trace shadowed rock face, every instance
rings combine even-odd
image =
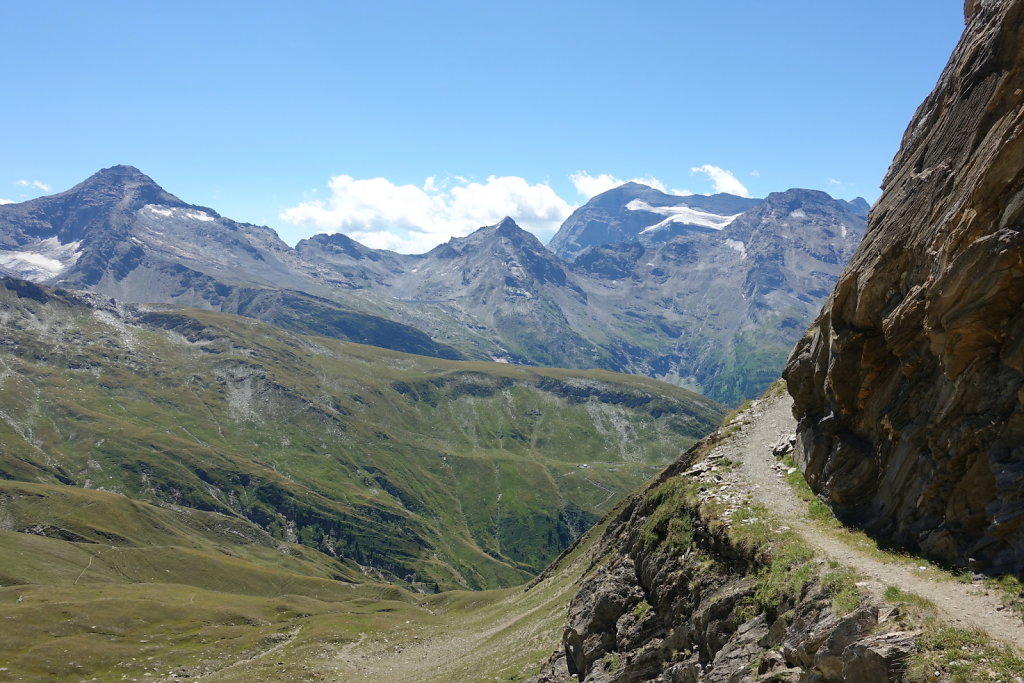
[[[933,92],[917,110],[883,185],[883,195],[871,214],[867,235],[816,322],[793,351],[786,372],[799,424],[799,463],[812,487],[825,495],[839,514],[894,542],[921,550],[940,560],[996,572],[1024,572],[1024,280],[1024,0],[978,1],[966,3],[967,29]]]

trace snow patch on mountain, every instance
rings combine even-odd
[[[206,222],[211,222],[215,220],[215,218],[204,212],[191,210],[183,210],[183,217]]]
[[[175,211],[171,208],[161,208],[155,205],[145,205],[142,210],[158,216],[167,217],[172,217]]]
[[[721,230],[730,224],[741,214],[723,215],[702,211],[685,206],[652,206],[639,199],[629,202],[625,208],[632,211],[644,211],[666,216],[666,219],[641,231],[641,234],[653,231],[674,223],[693,225],[710,228],[716,230]]]
[[[204,212],[196,210],[178,207],[162,207],[158,205],[148,204],[140,210],[155,216],[166,218],[191,219],[206,222],[213,222],[215,218]]]
[[[64,244],[60,244],[55,236],[24,245],[20,250],[0,251],[0,268],[18,277],[33,280],[46,280],[58,275],[77,261],[80,255],[80,241]]]
[[[741,241],[730,239],[723,240],[726,245],[735,250],[741,255],[741,259],[745,259],[747,255],[745,244]]]

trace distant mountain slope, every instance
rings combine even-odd
[[[301,332],[321,334],[404,351],[449,358],[461,357],[452,347],[434,342],[425,333],[344,305],[337,300],[323,297],[332,289],[317,285],[298,264],[293,251],[268,228],[236,223],[207,208],[189,205],[167,192],[133,166],[116,166],[100,171],[68,191],[23,203],[0,206],[0,272],[18,277],[106,294],[127,303],[170,303],[207,308],[259,318]]]
[[[575,368],[598,367],[614,369],[615,365],[607,354],[598,349],[569,322],[570,311],[589,305],[585,282],[569,271],[568,265],[546,249],[536,237],[507,218],[498,224],[481,229],[464,238],[456,238],[415,259],[407,270],[391,279],[390,290],[402,301],[464,311],[474,320],[474,324],[499,341],[503,352],[496,357],[513,362]],[[440,338],[447,336],[438,330]]]
[[[150,502],[216,512],[255,523],[274,538],[301,543],[379,576],[427,587],[490,587],[517,583],[537,572],[615,502],[719,421],[723,409],[703,397],[646,378],[443,361],[292,333],[250,320],[206,311],[136,309],[19,280],[1,280],[0,303],[6,333],[0,352],[0,478],[107,489]]]
[[[662,243],[636,242],[591,247],[577,257],[574,266],[592,278],[587,292],[591,301],[599,302],[600,314],[591,308],[580,313],[594,333],[608,335],[597,343],[612,350],[618,368],[693,387],[725,403],[735,403],[764,389],[780,369],[804,322],[815,314],[863,234],[864,220],[824,193],[807,190],[794,190],[772,194],[720,231],[691,232]]]
[[[171,289],[180,275],[172,266],[195,268],[200,272],[223,282],[241,281],[279,288],[298,283],[286,265],[265,250],[256,249],[247,238],[245,226],[223,218],[210,208],[189,205],[163,190],[148,177],[131,166],[116,166],[100,171],[68,191],[18,204],[4,205],[0,217],[4,227],[0,241],[7,252],[0,257],[9,269],[21,270],[23,275],[45,275],[47,280],[73,287],[90,287],[128,301],[184,300],[197,294]]]
[[[597,196],[568,220],[560,232],[571,260],[559,257],[509,218],[416,256],[366,248],[343,235],[316,235],[289,248],[270,229],[231,221],[204,207],[186,205],[133,167],[119,166],[101,171],[69,191],[24,203],[0,206],[0,269],[36,281],[98,292],[126,302],[187,305],[254,317],[297,332],[318,334],[436,357],[493,360],[550,367],[597,368],[648,375],[700,391],[717,400],[734,403],[759,393],[781,369],[785,353],[815,313],[863,233],[865,202],[835,200],[820,191],[792,190],[761,200],[724,195],[676,197],[633,182]]]
[[[515,362],[580,368],[597,367],[646,375],[696,389],[717,400],[734,403],[759,393],[778,375],[804,324],[814,316],[863,234],[865,220],[851,204],[812,190],[789,190],[758,201],[722,229],[685,230],[663,240],[651,238],[587,247],[571,263],[559,258],[509,219],[438,247],[424,255],[399,257],[385,253],[372,263],[364,251],[333,253],[324,273],[335,269],[369,295],[385,292],[406,306],[392,303],[389,315],[454,345],[472,335],[490,357]],[[459,351],[472,355],[474,346],[464,344]],[[309,247],[300,243],[298,250],[309,255]],[[641,192],[635,187],[620,200]],[[352,277],[362,267],[364,275]]]
[[[570,260],[589,247],[633,241],[646,232],[663,241],[677,234],[695,231],[719,230],[740,214],[757,205],[761,201],[728,194],[677,196],[668,194],[633,181],[593,197],[566,220],[547,246],[560,257]]]

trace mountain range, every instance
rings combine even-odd
[[[67,192],[0,207],[0,272],[45,284],[100,293],[127,303],[186,305],[253,317],[290,329],[443,358],[487,360],[578,369],[597,368],[650,376],[698,391],[721,402],[733,403],[761,392],[781,369],[789,349],[816,312],[864,233],[866,202],[835,200],[823,192],[793,189],[758,200],[726,195],[676,197],[632,182],[599,195],[571,215],[547,248],[509,218],[416,256],[371,249],[340,234],[317,234],[290,248],[269,228],[231,221],[209,208],[186,204],[130,165],[103,169]]]

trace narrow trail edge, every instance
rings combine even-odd
[[[754,501],[763,506],[823,555],[862,574],[867,581],[862,586],[879,598],[887,586],[894,586],[927,599],[934,603],[941,618],[958,627],[980,629],[994,639],[1009,643],[1024,651],[1024,621],[1004,604],[1000,596],[989,594],[984,586],[934,580],[905,565],[880,561],[861,552],[807,521],[807,505],[778,473],[772,449],[781,439],[795,432],[796,424],[792,414],[792,399],[787,394],[756,401],[749,410],[750,420],[735,437],[718,446],[714,451],[740,464],[734,473],[743,480]]]

